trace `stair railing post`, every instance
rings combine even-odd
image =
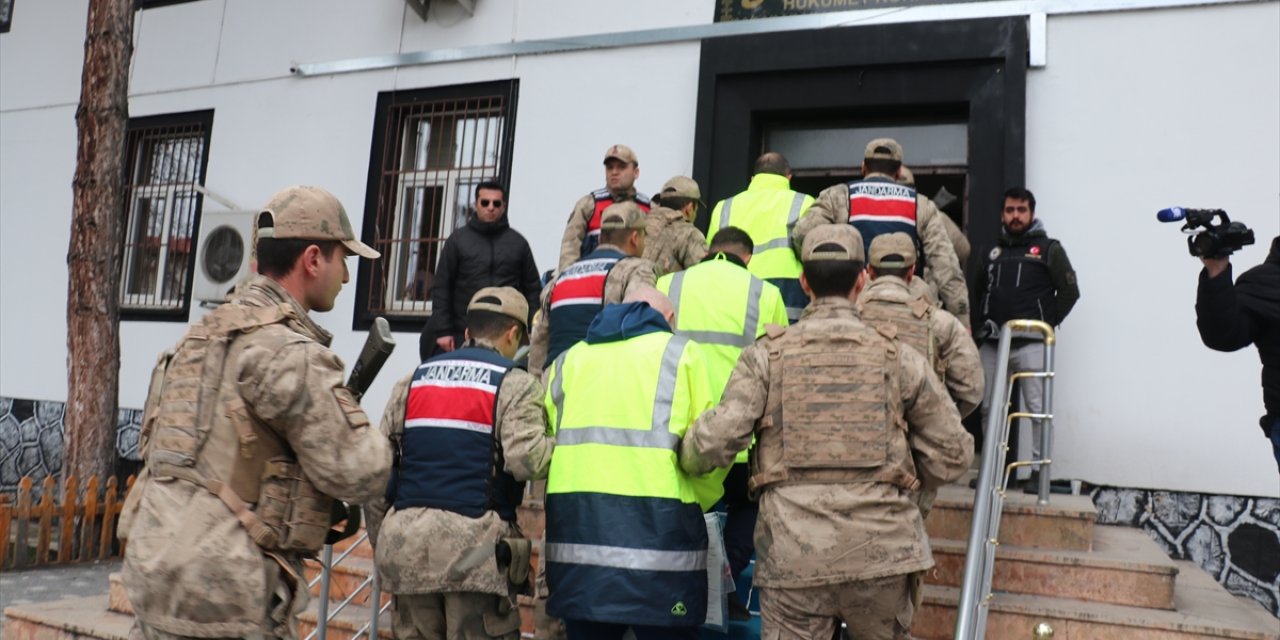
[[[324,544],[321,562],[322,563],[319,599],[317,617],[317,640],[326,640],[327,631],[331,576],[333,561],[333,544]]]
[[[955,633],[956,640],[980,640],[976,634],[986,554],[988,550],[990,522],[995,476],[1003,466],[1006,432],[1005,417],[1008,412],[1008,400],[1000,407],[991,406],[985,428],[986,435],[971,520],[971,529],[967,545]],[[1008,392],[1008,359],[1012,336],[1011,325],[1007,323],[1001,330],[996,361],[997,367],[993,380],[995,387],[990,391],[992,399],[1005,399]]]
[[[1041,443],[1041,458],[1044,462],[1040,466],[1038,477],[1038,488],[1037,503],[1041,506],[1049,505],[1050,500],[1053,440],[1055,432],[1053,414],[1054,360],[1056,337],[1051,327],[1044,336],[1044,370],[1047,375],[1041,379],[1043,387],[1041,412],[1047,416],[1039,421],[1039,427]]]

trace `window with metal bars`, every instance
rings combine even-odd
[[[187,321],[202,197],[195,187],[204,184],[213,114],[213,110],[130,119],[126,140],[126,168],[128,179],[124,201],[125,223],[121,286],[121,319]]]
[[[354,325],[358,329],[366,328],[375,316],[386,316],[397,330],[418,331],[431,312],[431,291],[438,258],[449,233],[465,224],[473,209],[475,186],[486,179],[507,183],[513,135],[517,80],[513,80],[412,91],[388,92],[379,95],[375,123],[363,229],[364,241],[383,253],[380,261],[360,261],[357,289],[358,301]]]

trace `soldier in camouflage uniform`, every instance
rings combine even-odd
[[[916,258],[914,244],[905,233],[892,233],[878,236],[871,242],[867,272],[871,282],[860,294],[857,304],[859,316],[865,324],[876,328],[892,326],[898,340],[914,348],[924,356],[944,384],[963,419],[981,404],[985,386],[984,373],[977,349],[969,333],[954,316],[938,307],[919,291],[912,291],[910,284],[918,282],[912,271]],[[918,493],[918,504],[927,518],[937,491],[925,490]]]
[[[916,259],[915,248],[907,234],[893,233],[879,236],[871,242],[868,270],[870,282],[859,296],[857,305],[861,321],[871,326],[891,325],[895,327],[897,338],[925,355],[946,387],[963,419],[981,404],[984,388],[984,375],[977,349],[968,331],[952,314],[938,307],[910,285],[917,281],[911,269]]]
[[[391,468],[391,447],[376,431],[343,381],[344,364],[328,347],[332,336],[309,317],[309,311],[328,311],[349,276],[345,259],[352,254],[374,259],[380,254],[357,240],[342,205],[330,193],[314,187],[291,187],[278,193],[258,216],[257,275],[239,286],[228,301],[192,327],[175,349],[163,355],[154,372],[144,415],[142,449],[146,465],[126,503],[117,534],[128,541],[123,567],[124,586],[137,617],[130,638],[221,637],[296,638],[296,616],[308,603],[301,559],[322,549],[335,499],[363,504],[384,491]]]
[[[821,192],[805,216],[798,221],[792,234],[792,245],[799,251],[808,232],[819,225],[841,223],[888,229],[884,232],[910,229],[922,245],[930,284],[937,288],[944,307],[958,318],[965,326],[969,327],[969,299],[961,265],[940,218],[945,217],[928,198],[903,185],[898,189],[906,193],[904,202],[885,204],[891,200],[874,192],[887,190],[884,183],[894,184],[902,164],[902,149],[898,143],[890,139],[876,139],[867,145],[862,166],[863,180],[829,187]],[[864,207],[870,207],[868,211],[851,211],[855,199]],[[860,231],[867,243],[879,234]],[[905,205],[907,211],[895,210],[895,205]],[[909,205],[912,198],[915,202],[914,209]],[[897,218],[897,223],[885,221]]]
[[[758,559],[754,582],[762,588],[763,638],[831,639],[838,619],[846,623],[853,638],[870,639],[907,638],[920,590],[920,576],[934,564],[920,512],[910,494],[937,487],[964,474],[972,458],[972,440],[942,385],[921,354],[859,321],[853,304],[864,283],[862,239],[852,225],[842,224],[813,228],[802,245],[802,285],[813,300],[796,326],[776,328],[743,351],[720,404],[700,417],[681,440],[680,462],[686,473],[697,474],[728,463],[757,436],[751,459],[751,485],[761,498],[755,541]]]
[[[659,276],[684,270],[699,263],[707,254],[706,237],[692,223],[702,202],[699,186],[690,177],[676,176],[667,181],[658,197],[658,206],[651,210],[647,217],[647,240],[643,257],[657,265]]]
[[[650,261],[642,258],[646,244],[646,211],[632,202],[622,202],[608,206],[602,214],[600,245],[591,253],[561,271],[557,278],[545,287],[541,296],[541,311],[533,327],[528,361],[530,373],[540,377],[543,370],[551,360],[584,336],[591,319],[605,305],[621,302],[628,293],[642,286],[653,287],[656,283],[656,266]]]
[[[603,210],[614,203],[634,202],[645,212],[649,211],[651,204],[649,198],[635,190],[634,183],[640,174],[637,156],[631,148],[617,143],[609,148],[604,159],[606,186],[582,197],[575,204],[567,222],[563,236],[557,270],[562,271],[583,256],[595,250],[599,244],[600,220]]]
[[[530,567],[529,544],[516,525],[516,509],[523,497],[524,481],[545,478],[554,446],[545,421],[541,383],[511,361],[525,337],[528,312],[524,296],[512,287],[480,289],[469,303],[466,322],[468,343],[458,350],[431,358],[396,384],[382,421],[382,432],[401,447],[388,498],[368,508],[377,566],[384,590],[395,594],[394,630],[396,638],[432,640],[518,639],[520,620],[515,591],[527,582]],[[497,550],[500,543],[513,554]]]
[[[952,245],[961,268],[965,270],[971,251],[971,244],[961,228],[952,218],[941,211],[941,207],[934,204],[942,214],[941,219],[944,224],[949,239]],[[914,188],[916,187],[913,173],[906,165],[902,165],[899,172],[898,183]]]

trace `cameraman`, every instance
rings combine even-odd
[[[1259,423],[1272,444],[1275,458],[1280,467],[1280,235],[1272,243],[1269,255],[1263,263],[1243,273],[1233,286],[1229,257],[1201,258],[1205,268],[1200,274],[1196,303],[1197,325],[1203,344],[1212,349],[1226,352],[1240,350],[1252,343],[1257,347],[1262,364],[1262,380],[1265,414]]]

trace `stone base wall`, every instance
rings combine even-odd
[[[1098,487],[1090,493],[1099,514],[1098,523],[1134,526],[1143,529],[1174,559],[1193,561],[1213,576],[1232,593],[1248,597],[1258,602],[1276,617],[1280,617],[1280,499],[1215,495],[1152,490]]]
[[[58,476],[62,471],[64,460],[64,402],[21,399],[0,397],[0,494],[14,494],[21,477],[29,475],[37,486],[48,476]],[[121,409],[117,422],[116,447],[118,457],[127,460],[139,461],[138,444],[142,411],[134,409]]]

